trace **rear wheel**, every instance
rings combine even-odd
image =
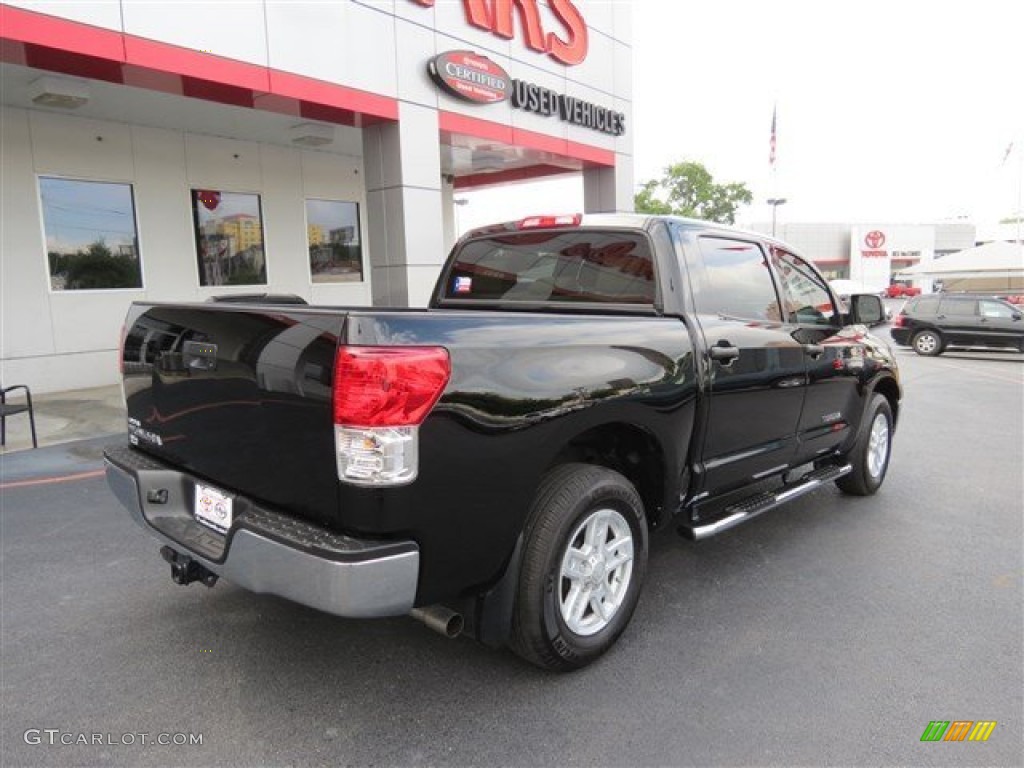
[[[930,330],[924,330],[919,332],[913,337],[912,344],[914,349],[918,354],[926,356],[938,356],[943,350],[943,341],[941,337],[937,332]]]
[[[888,401],[883,395],[877,393],[873,395],[856,441],[846,458],[852,464],[852,472],[836,481],[836,485],[845,493],[853,495],[866,496],[874,494],[884,481],[890,459],[893,430],[892,410]]]
[[[566,464],[550,472],[540,486],[527,522],[524,554],[514,615],[513,644],[518,655],[539,666],[556,671],[569,671],[589,664],[612,646],[628,624],[636,606],[646,569],[648,532],[642,503],[634,487],[620,474],[606,468],[582,464]]]

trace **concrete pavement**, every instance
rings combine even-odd
[[[37,395],[33,395],[33,400],[38,441],[40,447],[105,436],[125,433],[125,410],[120,385]],[[6,421],[6,443],[0,450],[3,454],[32,449],[29,419],[27,413],[8,417]],[[23,392],[13,393],[9,402],[24,402]]]

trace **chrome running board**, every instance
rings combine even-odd
[[[706,539],[735,527],[785,503],[808,493],[824,484],[835,480],[852,472],[852,465],[822,467],[803,476],[795,483],[786,485],[777,491],[759,493],[727,506],[720,517],[712,522],[691,526],[682,524],[679,528],[679,533],[688,538],[698,541]]]

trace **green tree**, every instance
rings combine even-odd
[[[703,164],[693,161],[683,161],[667,167],[661,179],[645,181],[633,200],[637,212],[656,214],[670,214],[733,225],[739,205],[752,203],[753,195],[744,183],[717,184]]]
[[[62,267],[67,276],[67,289],[104,289],[141,287],[138,262],[128,257],[114,255],[104,241],[100,239],[89,245],[87,249],[62,257]]]

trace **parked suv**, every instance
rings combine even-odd
[[[1004,301],[990,297],[934,294],[911,298],[896,317],[890,330],[893,340],[898,344],[912,347],[918,354],[930,356],[939,355],[949,347],[972,347],[1011,348],[1024,352],[1024,323],[1021,311]]]

